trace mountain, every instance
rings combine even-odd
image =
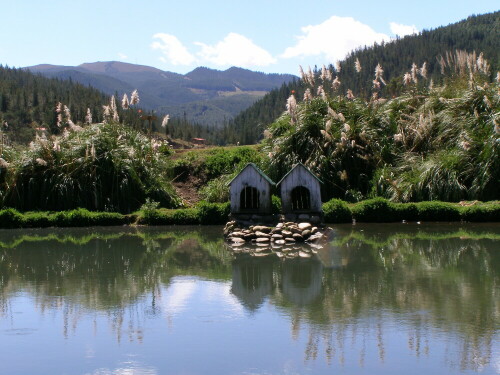
[[[124,93],[129,93],[135,89],[139,90],[141,101],[141,106],[146,109],[171,114],[171,116],[182,116],[188,121],[195,122],[206,125],[221,125],[232,118],[242,110],[247,108],[272,89],[297,78],[293,75],[283,74],[266,74],[235,67],[222,71],[200,67],[184,75],[161,70],[153,67],[114,61],[104,62],[85,63],[75,67],[44,64],[24,68],[48,77],[69,80],[93,87],[109,95],[117,94],[119,100]]]
[[[491,73],[493,78],[500,69],[500,50],[499,46],[500,24],[500,11],[482,15],[475,15],[456,23],[430,30],[425,30],[418,34],[406,36],[393,41],[356,50],[350,53],[340,64],[340,72],[332,65],[328,66],[334,77],[338,76],[341,84],[336,94],[345,94],[348,89],[352,90],[356,96],[362,96],[366,98],[372,93],[372,85],[375,67],[379,62],[383,68],[384,72],[383,77],[387,83],[380,92],[381,96],[391,97],[399,94],[403,88],[403,75],[410,70],[413,63],[421,67],[424,61],[427,65],[428,76],[436,83],[442,82],[445,77],[441,74],[438,58],[456,50],[476,51],[478,55],[482,52],[491,65]],[[263,130],[279,116],[284,111],[287,98],[295,91],[296,98],[301,100],[306,86],[299,81],[293,81],[284,84],[279,88],[274,89],[250,107],[237,115],[229,125],[229,132],[239,137],[227,142],[254,143],[261,139]],[[354,63],[358,58],[362,68],[358,74],[355,70]],[[315,72],[317,85],[321,84],[320,71]],[[325,86],[325,90],[332,95],[331,88]]]

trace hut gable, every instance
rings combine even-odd
[[[273,181],[268,178],[255,164],[249,162],[243,169],[234,179],[229,182],[230,188],[230,195],[231,213],[250,213],[267,214],[271,213],[271,188],[275,185]]]
[[[282,209],[284,214],[298,214],[302,213],[313,214],[322,213],[321,191],[320,188],[321,181],[306,167],[300,163],[294,166],[282,179],[278,184],[280,189],[282,204]]]

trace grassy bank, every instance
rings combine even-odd
[[[0,210],[0,228],[23,228],[68,227],[107,226],[140,224],[138,225],[221,225],[227,222],[230,210],[229,203],[212,203],[202,202],[193,208],[181,209],[167,209],[159,208],[155,202],[149,202],[142,207],[140,211],[126,215],[118,213],[102,212],[94,212],[84,209],[56,212],[28,212],[22,213],[14,209],[8,209]],[[394,203],[382,198],[376,198],[353,204],[349,204],[341,200],[333,199],[323,205],[326,223],[348,223],[352,221],[378,223],[382,222],[419,221],[431,222],[438,221],[493,222],[500,222],[500,201],[484,202],[472,202],[463,205],[456,203],[440,202]]]
[[[343,201],[337,199],[333,199],[323,205],[326,223],[347,223],[352,221],[353,219],[360,222],[381,222],[420,221],[444,221],[489,222],[500,222],[500,201],[482,202],[469,202],[464,204],[435,201],[431,201],[414,203],[394,203],[382,198],[375,198],[353,204],[349,204]]]

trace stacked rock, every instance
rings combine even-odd
[[[228,242],[235,244],[250,242],[258,244],[272,243],[278,245],[292,244],[298,242],[314,242],[323,237],[318,227],[314,226],[310,223],[306,222],[299,223],[289,222],[280,222],[275,227],[260,225],[253,225],[247,228],[240,228],[235,220],[227,223],[224,229],[224,235]]]

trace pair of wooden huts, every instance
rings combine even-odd
[[[306,167],[302,163],[297,164],[276,184],[253,163],[249,163],[242,170],[229,184],[230,188],[230,194],[231,214],[234,219],[239,220],[268,221],[273,219],[272,204],[272,193],[277,186],[282,205],[282,213],[286,221],[302,221],[321,222],[323,217],[320,185],[321,181]]]

